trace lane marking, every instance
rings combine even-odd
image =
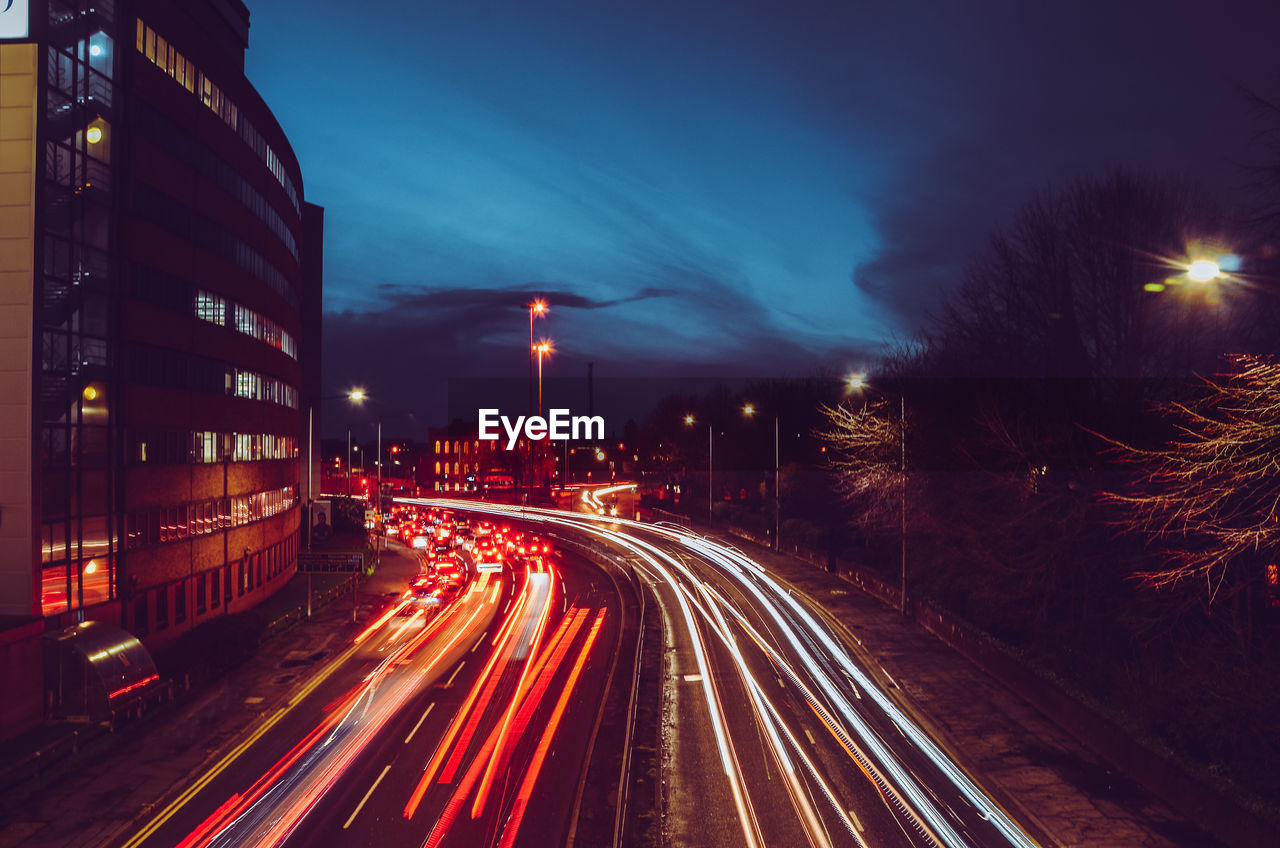
[[[347,829],[351,824],[360,811],[390,768],[390,764],[386,765],[370,787],[349,818],[343,825],[343,829]]]
[[[811,745],[816,745],[816,740],[811,731],[807,728],[804,728],[804,732],[809,741]]]
[[[455,679],[465,665],[466,660],[463,660],[451,675],[444,685],[445,689],[451,687]]]
[[[852,809],[847,811],[850,817],[858,832],[865,832],[863,827],[855,813]]]
[[[478,640],[473,647],[468,653],[474,653],[481,645],[483,640]]]
[[[405,739],[403,744],[408,744],[427,716],[435,706],[435,702],[431,702],[423,713],[414,727]]]
[[[682,676],[685,682],[699,682],[703,680],[703,675],[698,673],[690,673]]]

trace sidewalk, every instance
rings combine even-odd
[[[848,630],[860,647],[854,651],[881,680],[890,694],[897,692],[910,713],[1017,819],[1048,837],[1042,844],[1075,848],[1171,848],[1178,845],[1205,848],[1224,845],[1152,797],[1145,789],[1120,774],[1014,693],[914,622],[840,578],[806,562],[774,552],[731,535],[720,535],[721,539],[742,548],[777,577],[815,600]]]
[[[395,545],[383,552],[381,568],[360,584],[356,602],[358,623],[353,623],[351,594],[340,596],[305,620],[264,642],[248,661],[219,678],[200,685],[113,733],[102,733],[33,778],[19,782],[0,795],[0,848],[92,848],[118,842],[130,825],[186,783],[201,768],[238,740],[254,722],[278,708],[333,656],[348,645],[356,632],[389,602],[388,593],[399,593],[419,567],[419,556],[403,546]],[[276,595],[299,592],[305,604],[306,575],[299,574]]]

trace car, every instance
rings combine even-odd
[[[503,553],[491,540],[486,538],[478,541],[470,552],[476,572],[501,570],[503,566]]]

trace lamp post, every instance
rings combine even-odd
[[[537,399],[538,403],[537,407],[538,415],[542,416],[543,402],[542,384],[543,370],[543,362],[544,358],[554,352],[553,345],[549,339],[542,339],[535,347],[537,355]]]
[[[775,473],[774,486],[775,496],[774,500],[775,524],[773,538],[773,546],[774,550],[780,550],[780,423],[779,416],[775,414],[774,418],[775,452]],[[755,416],[756,410],[754,404],[748,403],[742,407],[743,414],[749,418]]]
[[[314,434],[314,410],[316,403],[343,398],[357,402],[362,401],[366,396],[364,390],[356,388],[344,394],[322,396],[308,406],[307,469],[307,504],[308,510],[307,521],[306,546],[307,551],[311,551],[312,537],[310,509],[313,501]],[[350,494],[351,450],[351,438],[349,430],[348,441],[348,494]]]
[[[533,409],[534,393],[534,356],[536,349],[533,338],[533,324],[535,316],[542,317],[547,312],[547,304],[545,300],[537,298],[525,305],[529,311],[529,376],[530,408]]]
[[[900,495],[900,535],[901,569],[900,611],[904,616],[907,612],[906,567],[905,507],[906,499],[906,442],[905,395],[897,393],[900,409],[900,471],[903,477]],[[859,391],[870,388],[863,374],[855,374],[848,378],[847,385],[850,390]],[[881,394],[894,394],[879,390]]]

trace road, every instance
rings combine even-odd
[[[676,527],[648,525],[604,516],[545,510],[429,499],[421,504],[474,509],[536,523],[592,556],[634,574],[655,597],[665,623],[667,650],[664,722],[665,836],[674,845],[1035,846],[1037,842],[912,720],[893,695],[897,685],[884,670],[857,661],[856,638],[787,589],[742,551]]]
[[[129,848],[257,845],[465,845],[538,846],[567,840],[596,736],[581,730],[597,726],[622,645],[625,598],[599,569],[571,555],[529,561],[527,567],[477,575],[454,601],[432,616],[396,596],[344,652],[217,763],[199,775],[123,845]]]

